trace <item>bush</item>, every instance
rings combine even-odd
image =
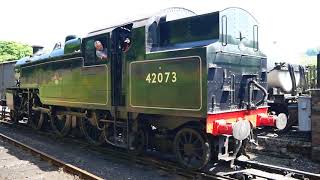
[[[0,62],[13,60],[17,60],[23,57],[32,55],[32,47],[28,45],[11,41],[0,41]]]

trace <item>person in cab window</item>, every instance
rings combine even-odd
[[[127,52],[129,49],[131,45],[131,41],[128,37],[123,41],[122,50],[123,52]]]
[[[108,56],[107,55],[107,49],[103,47],[102,43],[99,41],[95,41],[94,45],[96,50],[96,55],[99,60],[107,60]]]

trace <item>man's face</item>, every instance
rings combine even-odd
[[[103,47],[100,41],[96,41],[98,42],[95,42],[95,46],[96,50],[103,50]]]

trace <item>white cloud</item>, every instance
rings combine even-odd
[[[183,0],[139,0],[131,1],[127,0],[117,1],[95,0],[88,1],[72,0],[60,0],[50,1],[30,0],[26,1],[18,0],[11,0],[0,2],[0,39],[5,40],[12,40],[31,44],[44,45],[51,48],[55,42],[62,41],[67,34],[74,34],[84,36],[89,32],[98,28],[105,27],[148,15],[168,7],[184,7],[192,10],[198,13],[202,13],[216,11],[232,6],[240,7],[245,9],[252,13],[258,20],[260,24],[260,34],[261,46],[270,57],[290,59],[298,58],[300,53],[309,47],[315,47],[320,45],[320,28],[317,22],[317,9],[319,5],[318,1],[287,1],[265,0],[254,1],[252,0],[209,0],[205,1]]]

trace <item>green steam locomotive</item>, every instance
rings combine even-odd
[[[254,128],[264,126],[284,128],[286,123],[286,117],[280,114],[279,116],[268,115],[266,84],[266,57],[259,48],[258,39],[258,22],[249,12],[239,8],[229,8],[222,11],[199,15],[182,8],[172,8],[162,11],[151,17],[92,32],[82,39],[72,36],[67,37],[64,45],[57,44],[52,52],[23,58],[18,61],[14,67],[16,86],[6,89],[6,101],[14,121],[27,123],[35,129],[40,129],[45,122],[49,122],[53,130],[60,136],[66,136],[72,128],[79,127],[88,141],[94,145],[99,145],[104,142],[139,153],[149,150],[156,150],[164,153],[174,152],[179,163],[190,169],[199,169],[204,167],[211,158],[229,161],[235,159],[246,140],[250,139]]]

